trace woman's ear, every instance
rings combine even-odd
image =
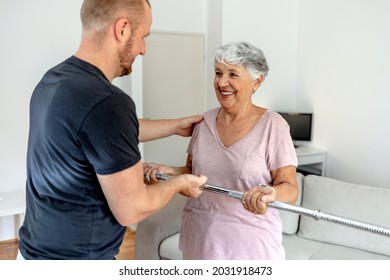
[[[264,79],[263,75],[261,75],[255,80],[253,89],[253,93],[257,91],[257,90],[260,86]]]
[[[257,87],[259,87],[263,81],[264,79],[263,75],[260,75],[256,81],[257,85]]]

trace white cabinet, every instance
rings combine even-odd
[[[298,169],[302,169],[300,170],[310,173],[318,174],[322,176],[325,176],[326,172],[326,152],[323,150],[317,148],[300,146],[295,149],[296,151],[297,156],[298,160]]]
[[[4,228],[4,229],[0,227],[1,233],[0,231],[0,236],[5,232],[9,233],[10,232],[17,235],[17,233],[22,224],[24,218],[25,208],[25,193],[22,191],[14,191],[10,192],[0,192],[0,218],[8,216],[13,216],[14,220],[13,226],[16,227],[13,229],[8,227]]]

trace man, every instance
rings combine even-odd
[[[174,195],[179,192],[189,197],[197,197],[200,193],[199,187],[207,181],[204,176],[185,175],[153,186],[145,186],[143,179],[143,169],[137,141],[147,141],[174,134],[190,136],[192,123],[202,121],[200,116],[171,120],[150,121],[137,119],[134,104],[130,97],[111,84],[113,78],[130,74],[132,64],[138,54],[145,55],[145,38],[149,33],[152,20],[150,3],[146,0],[84,0],[81,10],[81,18],[83,29],[81,45],[75,55],[48,71],[34,90],[30,105],[30,128],[27,159],[27,183],[26,194],[27,206],[24,224],[20,230],[19,252],[18,259],[113,259],[119,250],[127,225],[134,224],[165,206]]]

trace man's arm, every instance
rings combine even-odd
[[[196,176],[188,174],[178,176],[170,180],[164,181],[154,185],[146,186],[143,180],[143,168],[140,160],[136,165],[116,173],[107,175],[97,175],[98,179],[111,210],[116,219],[121,225],[126,226],[136,223],[164,207],[176,193],[181,193],[189,197],[198,197],[201,192],[199,187],[205,183],[207,179],[205,176]]]
[[[194,125],[199,122],[203,120],[203,117],[199,115],[175,119],[161,120],[155,120],[139,119],[139,142],[145,142],[169,136],[174,135],[187,136],[191,136]]]

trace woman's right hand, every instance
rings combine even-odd
[[[268,211],[267,203],[274,201],[276,198],[276,191],[272,186],[262,185],[258,186],[252,188],[244,193],[242,199],[242,203],[245,209],[255,214],[256,215],[261,214],[259,215],[263,215]]]
[[[154,163],[150,163],[144,162],[146,163],[143,163],[144,176],[144,180],[146,184],[154,184],[159,182],[159,181],[156,177],[156,172],[158,172],[166,175],[175,176],[181,175],[183,173],[177,172],[179,171],[175,168],[166,165]]]

